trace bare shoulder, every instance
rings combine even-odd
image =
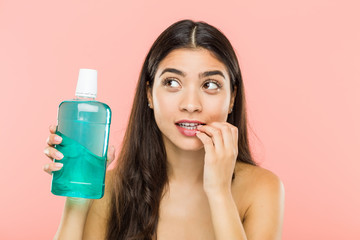
[[[259,194],[264,191],[283,190],[283,184],[280,178],[275,174],[269,170],[266,169],[259,166],[256,166],[244,163],[236,163],[235,173],[234,186],[238,187],[240,191],[246,188],[254,194]]]
[[[284,197],[285,193],[284,186],[281,180],[277,175],[270,171],[261,167],[243,163],[239,163],[236,167],[235,172],[235,178],[233,184],[233,191],[234,199],[238,207],[240,215],[242,212],[242,218],[245,230],[247,233],[248,239],[281,239],[281,235],[284,209]]]
[[[112,193],[112,186],[114,175],[114,170],[109,170],[106,172],[105,183],[105,187],[104,196],[100,199],[95,199],[93,202],[88,214],[86,224],[84,230],[84,239],[105,239],[106,229],[110,211],[110,205]]]
[[[248,208],[261,198],[262,202],[267,201],[272,201],[272,199],[282,199],[284,194],[284,186],[280,178],[275,174],[269,170],[266,169],[259,166],[256,166],[244,163],[237,163],[235,170],[235,177],[232,190],[235,195],[241,198],[243,203],[246,202]]]

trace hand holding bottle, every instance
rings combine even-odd
[[[53,239],[69,239],[69,237],[82,239],[82,235],[88,212],[94,200],[95,199],[76,198],[67,196],[64,209],[59,227]],[[54,125],[49,126],[50,134],[47,140],[47,145],[44,150],[45,155],[50,158],[51,162],[43,166],[44,171],[50,174],[54,171],[58,171],[62,168],[61,164],[52,162],[54,158],[60,160],[63,158],[62,153],[53,147],[56,144],[60,144],[62,141],[61,137],[55,134],[56,130],[56,126]],[[110,146],[107,155],[107,166],[115,159],[115,150],[114,146]]]
[[[60,160],[63,158],[63,154],[61,152],[54,148],[55,143],[56,144],[60,144],[62,140],[61,137],[55,134],[56,130],[56,126],[54,125],[49,126],[50,134],[46,142],[47,142],[48,146],[45,147],[44,152],[46,156],[50,158],[51,162],[43,166],[43,170],[48,173],[50,174],[54,171],[59,171],[62,167],[62,163],[55,163],[51,160],[55,159]],[[115,158],[115,150],[114,146],[110,146],[107,155],[107,165],[109,165]]]
[[[56,144],[60,144],[62,140],[63,139],[59,136],[55,134],[56,130],[56,126],[54,125],[49,126],[50,134],[46,141],[47,145],[49,145],[44,148],[44,154],[48,157],[50,158],[51,162],[51,163],[46,164],[43,166],[43,170],[48,173],[50,174],[54,171],[57,171],[61,169],[63,165],[62,163],[56,163],[52,161],[54,158],[58,160],[60,160],[64,157],[62,153],[59,151],[55,149],[54,145]]]

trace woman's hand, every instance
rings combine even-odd
[[[204,180],[203,178],[204,189],[207,195],[227,194],[231,193],[231,182],[238,152],[238,129],[234,126],[226,122],[214,122],[210,124],[198,126],[198,130],[197,137],[201,140],[204,145],[205,152],[204,167]]]
[[[54,239],[82,239],[84,228],[88,213],[94,200],[94,199],[77,198],[73,197],[67,197],[66,200],[65,205],[60,224],[56,233]],[[50,134],[46,141],[48,146],[45,147],[44,152],[47,157],[51,160],[51,162],[43,166],[44,171],[50,174],[54,171],[59,171],[62,167],[62,163],[54,163],[53,159],[61,160],[63,156],[61,152],[54,148],[54,144],[59,144],[62,142],[62,138],[56,134],[56,126],[54,125],[49,126]],[[115,148],[112,146],[110,146],[107,155],[107,164],[109,165],[115,158]]]
[[[50,133],[50,134],[46,141],[47,145],[44,150],[44,154],[51,159],[51,163],[46,164],[43,166],[43,170],[48,173],[50,174],[54,171],[57,171],[61,169],[63,165],[62,163],[57,163],[53,162],[53,159],[61,160],[64,157],[62,153],[55,149],[54,146],[55,144],[59,144],[62,142],[62,138],[59,136],[55,134],[56,130],[56,126],[52,125],[49,127]]]
[[[52,161],[49,163],[44,165],[43,168],[44,171],[50,174],[54,171],[57,171],[61,169],[63,165],[62,163],[57,163],[53,162],[53,159],[61,160],[64,157],[62,153],[56,149],[54,147],[55,144],[60,144],[62,140],[63,139],[59,136],[55,134],[56,130],[56,126],[54,125],[49,126],[50,134],[46,142],[48,146],[45,147],[44,151],[45,155]],[[115,150],[114,146],[110,146],[107,155],[107,165],[109,165],[115,158]]]
[[[51,162],[43,166],[43,170],[51,175],[53,171],[58,171],[62,168],[63,164],[59,162],[56,163],[52,161],[54,158],[58,160],[60,160],[64,157],[62,153],[55,148],[54,147],[55,144],[60,144],[62,140],[63,139],[59,136],[55,134],[56,130],[56,126],[54,125],[49,126],[50,134],[46,141],[48,145],[44,150],[45,155],[50,158]],[[87,199],[68,197],[67,200],[67,204],[72,205],[81,205],[90,206],[92,201],[88,199]],[[109,165],[115,158],[115,150],[113,146],[111,146],[108,151],[107,158],[107,165]]]
[[[53,171],[58,171],[62,168],[63,164],[59,162],[57,163],[53,162],[53,159],[61,160],[64,157],[62,153],[55,148],[54,147],[55,144],[60,144],[62,140],[63,139],[59,136],[55,134],[56,130],[56,126],[54,125],[49,126],[50,134],[46,141],[48,146],[45,147],[44,152],[46,156],[50,158],[51,162],[43,166],[43,170],[51,175]],[[69,206],[76,206],[76,205],[80,206],[80,205],[88,207],[92,204],[92,200],[88,199],[78,198],[68,197],[67,200],[66,204]],[[107,158],[107,165],[109,165],[115,158],[115,150],[114,146],[111,146],[108,151]]]

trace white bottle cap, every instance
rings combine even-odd
[[[96,98],[97,94],[97,70],[89,69],[80,69],[78,79],[75,96],[81,97]]]

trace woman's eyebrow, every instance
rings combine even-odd
[[[219,75],[223,77],[225,80],[225,77],[223,73],[221,71],[217,70],[212,70],[214,71],[207,71],[199,74],[199,77],[202,78],[215,75]]]
[[[186,76],[186,74],[179,70],[174,68],[167,68],[165,69],[164,69],[160,75],[160,76],[167,72],[175,73],[176,74],[180,75],[184,77]]]
[[[199,74],[199,77],[202,78],[215,75],[219,75],[225,78],[224,74],[220,71],[218,70],[214,70],[212,71],[207,71]],[[177,74],[184,77],[186,76],[186,74],[179,70],[174,68],[168,68],[164,69],[160,75],[160,76],[167,72],[169,72]]]

